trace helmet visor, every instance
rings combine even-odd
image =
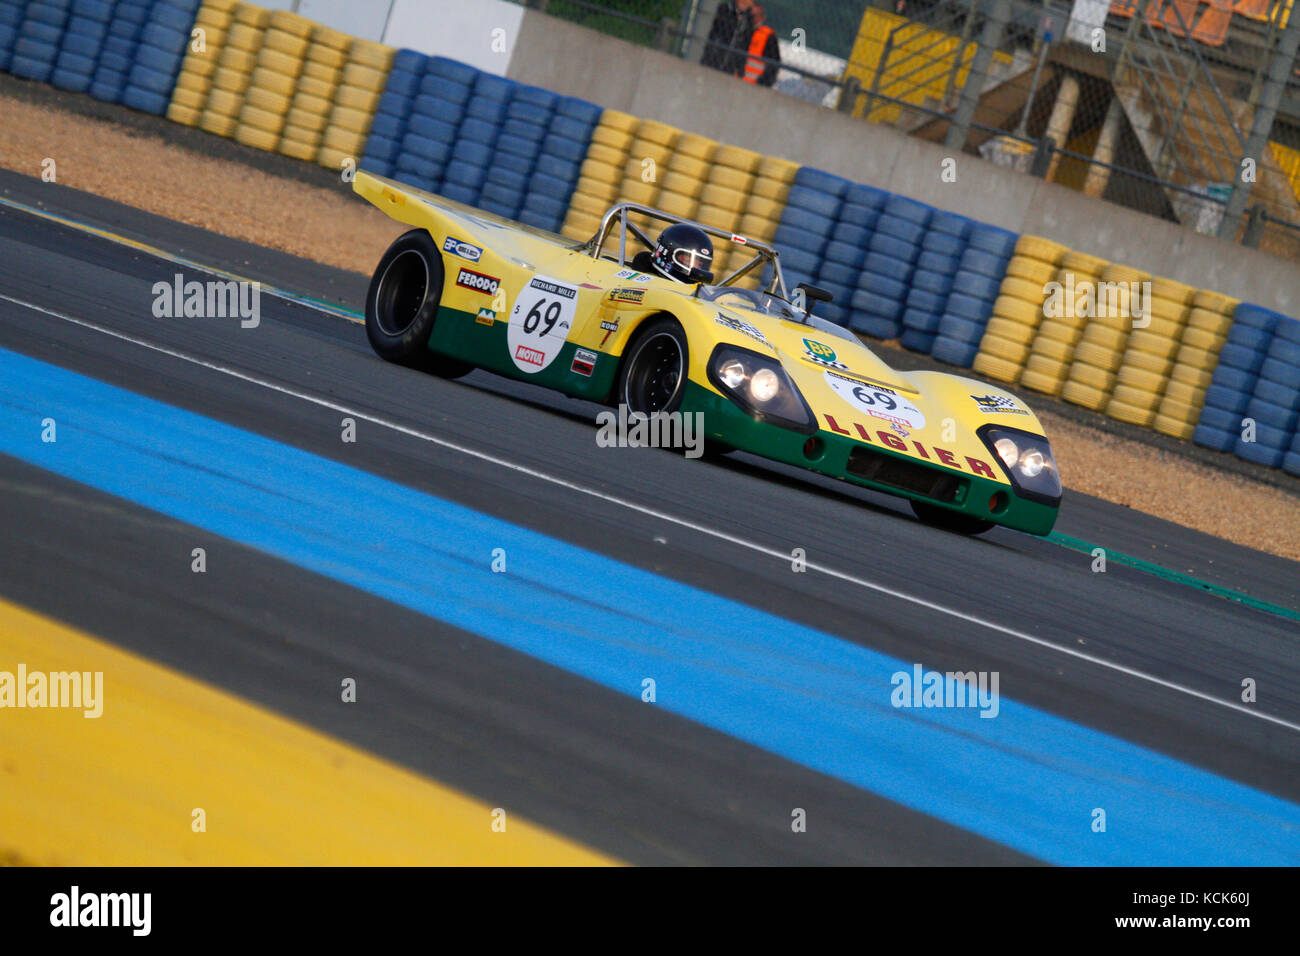
[[[711,278],[712,274],[710,270],[712,262],[712,255],[708,250],[700,249],[678,248],[672,252],[672,261],[687,274],[693,276],[701,274]]]

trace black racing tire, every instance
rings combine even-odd
[[[616,391],[616,403],[625,404],[630,412],[654,413],[678,411],[684,398],[689,364],[689,348],[685,333],[676,319],[666,317],[653,319],[639,330],[623,359]]]
[[[995,524],[989,521],[912,499],[910,503],[915,515],[922,523],[958,534],[971,536],[983,533],[993,528]]]
[[[392,243],[376,267],[366,296],[365,323],[368,340],[375,352],[390,362],[427,371],[448,378],[460,377],[473,369],[472,365],[429,351],[428,344],[438,313],[445,274],[441,253],[426,230],[416,229],[405,233]]]

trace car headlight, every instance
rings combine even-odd
[[[765,404],[773,400],[777,395],[780,388],[780,381],[775,372],[768,368],[761,368],[752,375],[750,383],[750,392],[753,398],[761,404]]]
[[[778,360],[734,345],[722,344],[715,349],[708,364],[708,376],[714,386],[754,418],[808,434],[816,432],[816,421],[806,402]]]
[[[1060,477],[1049,443],[1045,437],[1021,430],[1002,426],[986,425],[978,430],[979,436],[990,449],[995,452],[1014,488],[1021,497],[1054,505],[1059,503],[1062,492]]]

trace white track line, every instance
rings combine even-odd
[[[314,404],[545,482],[643,514],[784,562],[791,560],[788,553],[558,477],[545,473],[354,408],[156,344],[106,327],[0,294],[2,300],[251,384]],[[812,561],[806,561],[807,568],[838,580],[920,606],[1037,646],[1258,719],[1299,732],[1300,724],[1122,665],[1044,639]]]

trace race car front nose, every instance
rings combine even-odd
[[[708,377],[714,387],[754,418],[807,434],[817,431],[816,421],[808,404],[778,359],[725,343],[716,347],[708,363]]]

